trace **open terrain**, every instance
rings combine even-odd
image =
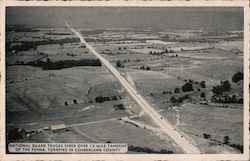
[[[147,151],[135,151],[133,147],[149,148],[154,153],[166,151],[170,153],[184,153],[183,149],[162,128],[138,102],[125,90],[127,90],[118,78],[125,79],[131,87],[138,92],[138,98],[142,96],[159,115],[163,117],[158,119],[165,120],[183,137],[203,153],[242,153],[243,143],[243,82],[241,76],[243,69],[243,43],[241,32],[237,33],[226,32],[215,35],[208,32],[176,31],[165,30],[159,31],[151,30],[133,31],[133,29],[93,30],[78,29],[78,30],[92,47],[119,72],[119,77],[115,76],[99,59],[87,45],[81,43],[79,38],[67,28],[38,28],[27,31],[17,30],[10,28],[7,34],[6,69],[6,100],[7,142],[75,142],[126,143],[130,146],[129,153],[147,153]],[[20,128],[26,133],[24,134],[16,129]]]

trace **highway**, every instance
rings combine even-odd
[[[77,36],[78,36],[81,42],[82,43],[101,61],[103,65],[105,65],[110,72],[118,79],[121,84],[138,104],[155,122],[162,130],[165,133],[175,141],[183,150],[185,152],[189,154],[199,154],[201,153],[198,148],[193,145],[189,142],[187,138],[186,138],[179,132],[158,112],[154,109],[151,105],[143,96],[139,94],[139,92],[130,85],[130,84],[120,73],[110,62],[103,57],[88,43],[84,40],[83,36],[69,25],[69,24],[65,23],[68,28]]]

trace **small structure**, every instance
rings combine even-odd
[[[66,127],[65,124],[60,124],[56,125],[52,125],[51,128],[52,131],[63,129],[67,128]]]

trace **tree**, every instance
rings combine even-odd
[[[201,81],[200,84],[201,89],[202,88],[206,88],[206,82],[205,81]]]
[[[229,81],[227,80],[223,82],[222,85],[224,91],[229,91],[231,89],[231,85]]]
[[[192,84],[188,82],[189,83],[185,83],[182,87],[183,92],[186,92],[193,91],[193,85]]]
[[[224,142],[224,144],[228,144],[230,139],[229,136],[224,136],[223,140]]]
[[[211,136],[211,135],[204,133],[203,136],[205,139],[209,139]]]
[[[214,86],[212,90],[212,92],[216,95],[221,95],[223,91],[223,88],[219,85],[215,86]]]
[[[74,104],[77,104],[77,100],[75,98],[73,101]]]
[[[116,65],[117,67],[121,67],[122,66],[120,61],[116,61]]]
[[[176,99],[173,95],[170,99],[171,104],[172,103],[176,103]]]
[[[68,106],[68,102],[66,100],[64,104],[64,105]]]
[[[205,99],[206,97],[205,93],[203,92],[201,92],[200,97]]]
[[[46,62],[47,60],[47,63],[51,63],[53,62],[49,59],[51,58],[47,58]]]
[[[242,78],[244,77],[242,72],[238,72],[234,74],[232,78],[232,81],[236,83],[237,82],[244,79]]]
[[[149,68],[147,65],[146,70],[150,70],[150,66]]]
[[[220,95],[223,93],[221,92],[229,91],[231,89],[231,85],[229,81],[227,80],[223,82],[221,81],[220,83],[221,85],[214,86],[212,90],[215,95]]]
[[[180,93],[180,88],[175,88],[174,93]]]

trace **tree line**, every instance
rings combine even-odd
[[[146,147],[140,147],[131,145],[129,146],[128,147],[128,151],[140,152],[147,153],[163,154],[173,154],[173,151],[172,150],[168,150],[162,149],[159,151],[157,151],[153,149]]]
[[[27,51],[31,49],[32,49],[36,50],[39,45],[43,45],[58,44],[63,45],[65,43],[71,43],[78,42],[81,40],[78,38],[64,38],[66,39],[53,40],[55,39],[50,39],[39,41],[24,41],[20,42],[22,43],[21,45],[17,45],[12,47],[10,47],[11,43],[6,43],[6,51],[9,52],[12,50],[21,51]]]
[[[35,67],[40,67],[44,70],[58,70],[60,69],[73,67],[80,66],[102,66],[102,65],[99,59],[91,59],[73,60],[63,60],[55,62],[53,62],[48,58],[47,57],[47,61],[42,61],[40,60],[36,61],[32,61],[25,63],[23,62],[19,64],[15,64],[18,65],[27,65]]]

